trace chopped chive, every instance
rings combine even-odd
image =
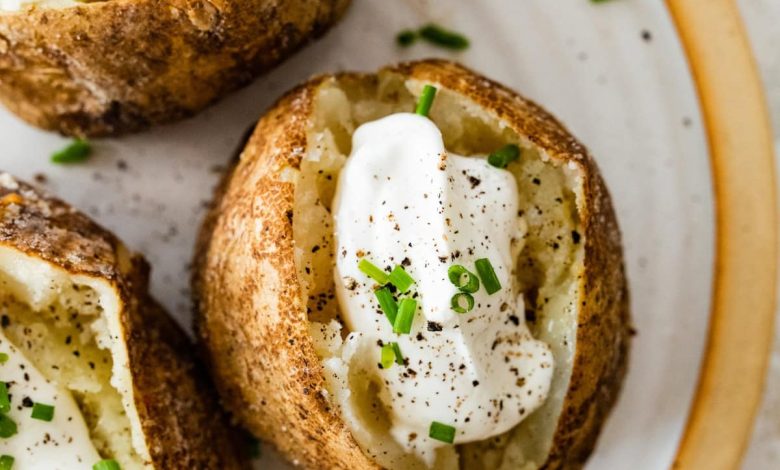
[[[400,349],[400,347],[397,342],[392,342],[391,345],[392,346],[395,357],[395,362],[399,365],[404,365],[404,358]]]
[[[92,148],[88,141],[80,139],[75,139],[67,146],[51,155],[51,162],[62,164],[77,163],[86,160],[92,152]]]
[[[17,433],[17,426],[15,422],[9,417],[5,414],[0,414],[0,438],[9,438]]]
[[[396,42],[399,46],[403,47],[407,47],[413,44],[417,40],[418,36],[416,32],[412,30],[401,30],[396,36]]]
[[[431,107],[437,90],[436,88],[430,85],[425,85],[417,103],[415,110],[415,113],[422,116],[428,116]]]
[[[455,50],[462,50],[468,48],[470,44],[468,39],[463,35],[450,30],[445,29],[435,24],[429,24],[419,29],[419,35],[425,40],[433,44],[443,47]]]
[[[10,398],[8,394],[8,390],[6,382],[0,382],[0,412],[4,413],[8,413],[10,410]]]
[[[387,284],[388,280],[388,276],[385,271],[363,258],[359,261],[358,265],[358,269],[381,285]]]
[[[429,437],[436,440],[447,443],[452,444],[454,441],[456,431],[455,427],[435,421],[433,421],[430,426],[429,431]]]
[[[476,270],[488,294],[492,294],[500,290],[502,287],[490,261],[486,258],[482,258],[475,261]]]
[[[8,455],[3,455],[1,456],[0,457],[0,470],[11,470],[15,459],[12,456]]]
[[[405,298],[400,301],[397,316],[394,323],[393,330],[395,333],[402,334],[408,334],[410,333],[417,307],[417,303],[414,299]]]
[[[391,325],[394,325],[397,316],[398,306],[393,296],[393,295],[387,287],[384,287],[375,291],[375,295],[382,311],[384,312]]]
[[[451,308],[456,312],[461,314],[466,313],[472,310],[474,306],[474,299],[472,295],[464,292],[461,292],[454,295],[451,299]]]
[[[389,282],[395,286],[400,293],[404,293],[414,284],[414,280],[405,270],[402,266],[398,265],[390,272],[389,277]]]
[[[50,421],[53,419],[54,411],[54,406],[49,405],[40,403],[34,403],[32,410],[31,417],[34,419],[45,421]]]
[[[399,346],[397,342],[392,342],[383,345],[381,352],[381,358],[380,363],[383,369],[388,369],[392,366],[393,362],[399,365],[404,365],[404,359]]]
[[[110,459],[104,459],[94,464],[92,468],[94,470],[121,470],[120,466],[116,460]]]
[[[389,369],[393,364],[395,360],[395,354],[393,348],[391,344],[384,344],[381,349],[381,353],[380,364],[383,369]]]
[[[448,275],[450,282],[463,292],[470,293],[476,293],[479,289],[480,283],[477,275],[469,271],[463,265],[452,265],[448,270]]]
[[[520,152],[520,150],[518,146],[514,144],[509,144],[491,153],[488,157],[488,163],[493,166],[499,168],[506,168],[508,164],[518,159]]]
[[[4,353],[0,352],[0,364],[3,364],[8,361],[9,357],[10,356],[6,353]]]

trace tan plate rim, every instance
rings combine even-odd
[[[777,279],[778,212],[772,136],[761,83],[735,0],[666,0],[683,44],[696,85],[710,148],[716,215],[715,267],[711,315],[706,349],[697,389],[677,455],[672,467],[677,470],[713,470],[738,468],[752,432],[754,418],[761,399],[769,353],[773,338]]]

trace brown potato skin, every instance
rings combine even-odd
[[[135,393],[135,403],[150,452],[152,469],[247,469],[249,464],[242,441],[220,410],[216,393],[193,353],[194,347],[184,332],[147,293],[148,265],[140,255],[128,252],[116,237],[64,202],[37,191],[27,184],[17,181],[18,187],[11,188],[0,185],[0,244],[41,259],[74,274],[82,274],[102,279],[113,286],[124,305],[120,318],[129,355],[129,365]]]
[[[248,83],[259,74],[287,57],[311,39],[324,33],[344,12],[349,0],[114,0],[108,0],[60,9],[34,8],[20,12],[0,14],[0,102],[32,125],[74,136],[103,136],[131,132],[190,116],[227,93]]]
[[[219,188],[198,240],[193,281],[197,310],[195,327],[210,357],[209,365],[226,406],[240,423],[257,436],[274,444],[289,460],[308,468],[372,468],[376,465],[361,452],[335,410],[319,392],[325,388],[322,369],[307,329],[306,299],[302,299],[294,260],[292,227],[294,184],[281,179],[280,172],[285,166],[299,167],[315,88],[330,77],[319,77],[289,92],[259,122],[240,159]],[[631,332],[627,288],[623,265],[620,235],[610,198],[596,165],[586,149],[543,109],[512,91],[457,64],[437,59],[398,65],[388,70],[460,93],[503,119],[507,124],[545,150],[554,161],[576,164],[584,179],[580,213],[586,240],[575,359],[571,380],[550,453],[543,469],[580,469],[594,447],[600,428],[616,399],[625,373]],[[371,76],[353,75],[348,78],[370,80]]]

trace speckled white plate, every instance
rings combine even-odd
[[[59,137],[31,128],[4,111],[0,112],[0,167],[60,195],[118,234],[132,247],[144,253],[153,266],[152,290],[184,326],[190,326],[188,268],[195,233],[213,186],[245,130],[279,94],[314,73],[350,69],[371,71],[388,62],[439,55],[457,60],[512,87],[551,110],[593,151],[613,196],[623,234],[634,321],[638,332],[633,345],[629,373],[620,402],[609,420],[589,465],[594,469],[668,469],[679,444],[694,395],[707,334],[713,279],[715,222],[712,180],[707,142],[693,80],[673,21],[664,3],[630,0],[594,4],[586,0],[489,1],[355,0],[345,19],[327,36],[253,84],[190,120],[126,138],[96,141],[96,156],[86,164],[66,167],[50,165],[48,156],[67,141]],[[393,42],[396,31],[433,21],[466,33],[474,45],[465,53],[452,53],[420,44],[402,51]],[[257,468],[286,468],[268,449]]]

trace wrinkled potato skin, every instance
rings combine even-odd
[[[377,467],[359,449],[339,415],[320,392],[324,389],[323,371],[307,329],[306,299],[302,298],[295,265],[292,226],[295,184],[282,178],[283,167],[299,167],[315,90],[327,77],[319,77],[289,92],[259,122],[238,163],[223,180],[201,231],[196,253],[193,283],[197,311],[196,329],[209,357],[209,366],[227,408],[238,421],[257,436],[274,444],[286,458],[307,468],[372,468]],[[462,94],[493,113],[545,151],[557,162],[575,165],[583,179],[579,211],[585,234],[584,268],[580,275],[580,303],[575,360],[571,380],[545,469],[580,469],[594,446],[603,423],[617,397],[626,369],[631,328],[620,235],[608,192],[593,160],[585,148],[542,108],[514,92],[457,64],[436,59],[398,65],[388,70]],[[372,78],[355,74],[355,80]]]
[[[227,93],[248,83],[256,76],[282,60],[311,39],[324,33],[341,15],[350,0],[107,0],[60,9],[34,8],[20,12],[0,14],[0,100],[12,111],[31,124],[68,135],[101,136],[130,132],[190,116]]]
[[[136,406],[151,457],[151,469],[220,469],[239,470],[249,468],[242,440],[221,412],[213,387],[193,354],[194,347],[183,331],[148,294],[148,265],[140,255],[129,252],[116,237],[64,202],[34,190],[30,185],[16,181],[18,187],[10,188],[0,184],[0,244],[45,261],[70,273],[98,278],[110,284],[123,305],[120,315],[124,341],[127,345]]]

